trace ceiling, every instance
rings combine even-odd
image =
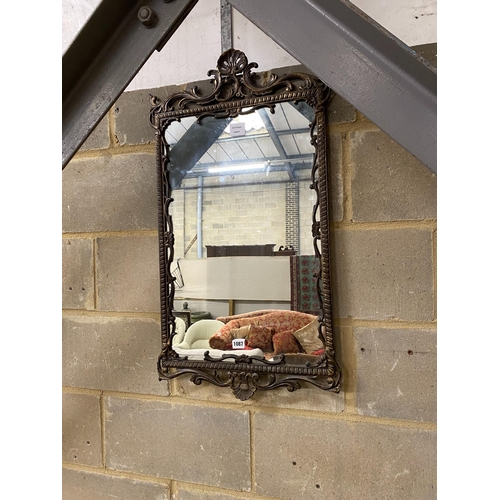
[[[254,171],[286,171],[290,180],[297,179],[299,171],[305,169],[309,171],[312,165],[314,150],[312,145],[309,126],[310,117],[303,114],[291,103],[278,103],[272,113],[269,109],[261,109],[249,115],[241,115],[227,124],[223,131],[208,149],[204,148],[200,150],[193,156],[193,145],[198,141],[190,141],[189,137],[194,128],[211,127],[203,122],[197,124],[196,117],[184,118],[180,121],[172,121],[165,134],[165,138],[172,149],[170,155],[174,168],[183,165],[185,175],[184,178],[218,176],[224,174],[244,174]],[[190,152],[186,155],[177,154],[177,146],[187,138]],[[233,124],[241,124],[241,126],[231,130]]]

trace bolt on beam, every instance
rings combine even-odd
[[[160,51],[199,0],[150,0],[148,6],[141,0],[102,0],[87,22],[64,54],[62,60],[62,88],[63,92],[62,121],[62,164],[63,170],[75,153],[155,50]]]

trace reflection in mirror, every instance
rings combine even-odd
[[[316,195],[310,188],[314,148],[311,144],[309,120],[290,103],[278,104],[274,113],[264,109],[229,120],[223,120],[227,124],[222,132],[206,150],[199,142],[191,142],[190,137],[202,134],[196,129],[209,128],[203,135],[214,134],[212,122],[197,123],[195,117],[184,118],[171,124],[165,131],[165,138],[172,148],[170,167],[172,173],[182,170],[183,177],[176,176],[173,194],[172,214],[176,237],[175,254],[181,258],[200,258],[223,253],[226,246],[271,246],[263,250],[269,255],[283,247],[291,247],[296,254],[314,255],[311,234],[311,215]],[[190,147],[182,149],[183,144],[189,142]]]
[[[334,359],[330,302],[322,300],[325,287],[329,290],[328,222],[319,218],[327,206],[325,136],[323,105],[329,90],[315,77],[299,73],[262,81],[250,72],[256,63],[248,64],[244,53],[231,49],[219,58],[218,70],[212,70],[214,92],[204,97],[195,89],[175,94],[163,102],[152,97],[151,121],[156,130],[159,156],[160,264],[162,303],[162,341],[164,346],[158,365],[161,378],[170,378],[190,372],[194,383],[206,381],[222,387],[229,386],[240,400],[248,399],[255,391],[283,387],[294,390],[300,387],[299,381],[307,381],[323,389],[339,391],[340,373]],[[179,305],[192,324],[183,323]]]
[[[293,309],[317,315],[320,309],[316,299],[306,308],[291,304],[292,296],[312,298],[315,290],[311,275],[301,275],[310,282],[299,281],[299,291],[290,289],[294,282],[291,271],[301,262],[317,263],[312,243],[311,216],[317,195],[311,188],[311,170],[314,152],[309,124],[315,112],[305,103],[302,107],[286,102],[277,104],[273,113],[265,108],[232,119],[197,122],[195,117],[188,117],[171,123],[164,133],[167,143],[171,146],[170,171],[175,183],[172,195],[171,213],[176,236],[174,252],[177,257],[177,269],[184,284],[177,283],[176,305],[187,300],[193,306],[207,311],[206,317],[226,316],[235,311],[239,313],[267,309]],[[205,259],[211,257],[234,257],[223,262],[193,262],[185,259]],[[304,362],[312,360],[298,356],[294,359]],[[208,141],[199,138],[212,138],[213,142],[206,147]],[[262,280],[263,275],[273,281]]]

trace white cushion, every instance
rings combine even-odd
[[[184,337],[183,344],[185,343],[188,348],[196,348],[193,344],[197,341],[206,341],[206,347],[208,348],[208,342],[211,336],[221,329],[225,325],[221,321],[215,320],[199,320],[191,325],[186,332]],[[204,348],[205,344],[201,343],[203,344],[198,344],[200,348]]]
[[[186,331],[186,325],[183,319],[175,317],[175,329],[176,333],[173,338],[172,341],[172,345],[177,345],[183,342]]]

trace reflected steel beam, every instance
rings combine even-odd
[[[161,0],[150,0],[146,3],[142,0],[102,0],[64,54],[62,60],[62,136],[63,141],[62,164],[63,170],[75,153],[155,50],[160,50],[173,34],[199,0],[177,0],[168,2]]]
[[[245,182],[245,186],[268,184],[287,184],[291,182],[300,182],[305,180],[303,179],[298,179],[297,176],[293,179],[279,180],[274,180],[267,182],[265,181]],[[190,172],[185,179],[189,179],[201,177],[205,178],[210,177],[216,177],[222,175],[219,173],[209,173],[207,169],[199,172]],[[294,171],[305,170],[310,171],[312,167],[312,161],[309,157],[309,163],[303,163],[293,164]],[[238,185],[228,182],[223,182],[225,183],[210,185],[210,189],[221,188],[231,185]],[[246,170],[239,170],[237,174],[254,174],[260,172],[253,169]],[[272,165],[272,171],[284,171],[285,167],[284,166]],[[180,189],[187,190],[199,189],[197,185],[195,186],[181,186]],[[221,166],[218,164],[214,164],[214,165]],[[309,181],[309,176],[306,180]],[[232,177],[235,174],[231,174]]]
[[[260,133],[234,137],[227,137],[216,140],[218,144],[223,144],[229,142],[239,142],[247,140],[253,140],[259,138],[268,138],[269,134],[267,132],[263,133]],[[310,128],[301,128],[301,129],[275,130],[275,133],[280,137],[289,135],[302,134],[310,134]]]
[[[199,171],[191,172],[197,163],[213,144],[220,144],[237,141],[253,140],[257,138],[270,137],[270,133],[218,139],[232,119],[224,119],[207,116],[203,118],[201,127],[197,122],[193,123],[177,143],[171,147],[169,155],[170,163],[169,169],[172,189],[177,188],[185,177],[196,177],[204,174]],[[279,157],[255,159],[249,159],[246,163],[253,163],[260,161],[265,162],[269,160],[275,161],[283,158],[287,159],[292,158],[296,160],[303,157],[309,159],[312,155],[295,155],[287,157],[284,148]],[[294,129],[278,131],[272,128],[275,138],[281,146],[280,136],[302,133],[309,133],[310,129]],[[223,165],[223,163],[202,164],[202,168]],[[290,176],[290,168],[295,171],[289,162],[285,162]],[[244,163],[240,159],[237,164]]]
[[[437,75],[434,67],[347,0],[228,0],[230,4],[312,72],[418,159],[432,171],[437,172]]]
[[[288,161],[283,160],[280,156],[259,158],[252,158],[243,160],[220,162],[213,162],[200,164],[187,173],[185,177],[196,177],[205,173],[207,169],[214,167],[238,166],[238,167],[247,165],[245,164],[253,165],[257,163],[267,164],[268,163],[271,168],[278,170],[287,170],[285,162],[289,163],[294,162],[294,168],[303,169],[306,163],[312,165],[313,159],[313,153],[308,153],[304,154],[288,155]],[[302,164],[296,162],[303,162]]]
[[[201,125],[196,122],[192,124],[186,132],[172,148],[169,155],[170,165],[170,179],[172,190],[179,186],[183,179],[220,136],[224,130],[231,121],[231,118],[219,118],[208,116],[203,118]]]
[[[275,129],[265,109],[257,109],[258,113],[262,120],[271,140],[276,148],[281,158],[286,160],[288,158],[287,154],[279,137],[276,133]],[[288,173],[290,179],[294,179],[294,173],[292,165],[289,161],[285,161],[284,164]]]
[[[296,103],[294,102],[289,103],[310,122],[308,123],[312,123],[314,119],[315,115],[314,109],[304,101],[300,101]],[[309,132],[309,129],[306,130]]]

